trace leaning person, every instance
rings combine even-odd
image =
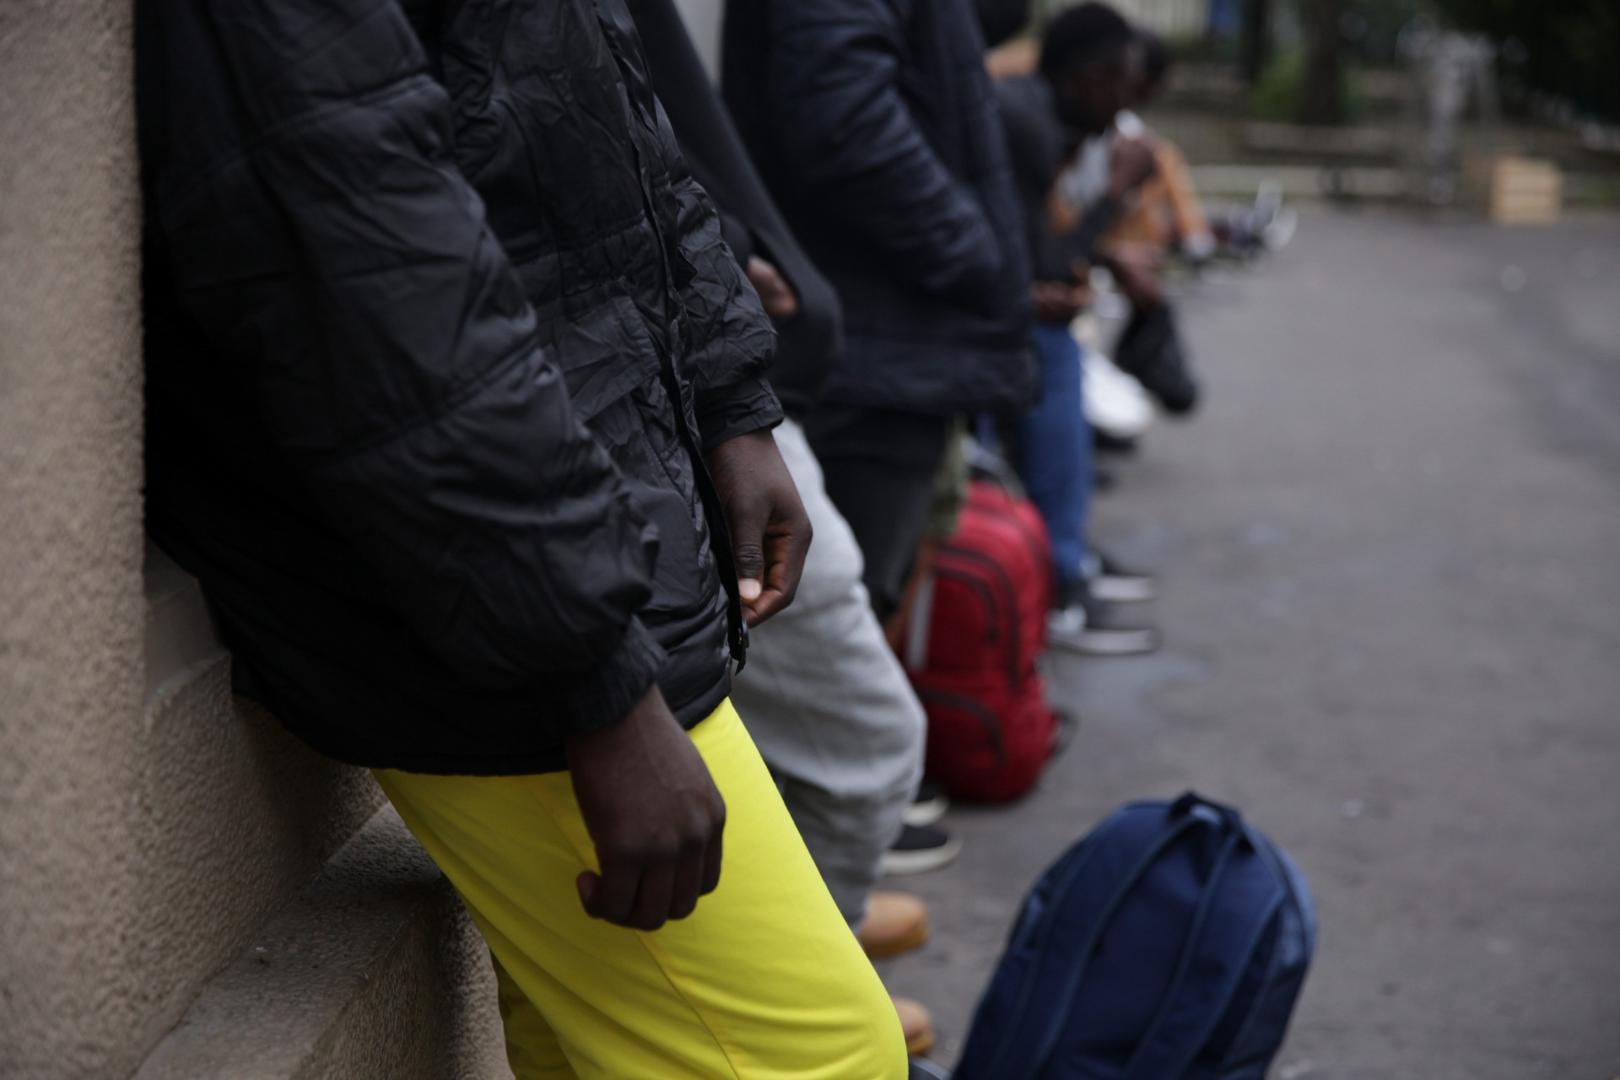
[[[147,213],[148,519],[154,538],[200,579],[234,659],[235,684],[323,754],[372,769],[406,822],[463,897],[495,956],[510,1063],[519,1077],[903,1077],[901,1032],[880,983],[830,898],[727,694],[747,632],[792,599],[810,532],[770,432],[782,413],[762,374],[773,334],[658,112],[622,0],[451,6],[324,0],[147,0],[138,7],[139,130]]]

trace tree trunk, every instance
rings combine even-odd
[[[1246,0],[1243,6],[1243,19],[1240,49],[1240,64],[1245,81],[1251,87],[1257,85],[1270,58],[1270,27],[1272,11],[1272,0]]]
[[[1302,6],[1305,23],[1306,45],[1306,61],[1297,116],[1302,123],[1327,125],[1343,123],[1346,118],[1341,34],[1340,26],[1345,0],[1306,0]]]

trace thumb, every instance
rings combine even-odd
[[[729,521],[733,543],[733,561],[742,601],[751,602],[760,596],[765,569],[764,538],[766,522],[756,500],[740,500],[745,505],[733,505]]]
[[[739,585],[740,598],[747,603],[757,600],[761,593],[765,567],[763,548],[758,539],[744,540],[739,538],[734,544],[734,563]]]
[[[576,886],[582,905],[588,913],[593,912],[595,902],[600,886],[600,876],[592,871],[583,871],[576,877]]]

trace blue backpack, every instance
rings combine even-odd
[[[1025,901],[1008,945],[977,1010],[954,1080],[1261,1080],[1280,1045],[1314,947],[1316,923],[1305,879],[1285,854],[1232,810],[1188,792],[1175,801],[1128,803],[1073,846],[1043,875]]]

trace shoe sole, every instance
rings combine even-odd
[[[938,848],[914,851],[890,851],[883,854],[880,866],[882,873],[888,876],[905,876],[929,872],[949,864],[958,856],[961,846],[961,841],[953,837],[948,843]]]
[[[907,807],[903,816],[904,824],[919,827],[931,826],[943,818],[949,807],[948,799],[941,797],[922,802],[914,802]]]
[[[925,919],[909,933],[881,943],[870,946],[863,944],[863,950],[870,959],[888,959],[915,951],[927,943],[931,935],[930,923]]]
[[[1090,580],[1089,589],[1091,596],[1097,600],[1110,603],[1139,603],[1152,601],[1157,598],[1158,592],[1154,584],[1150,581],[1098,578]]]
[[[1081,655],[1101,657],[1113,657],[1149,654],[1158,650],[1161,644],[1159,636],[1152,630],[1136,631],[1083,631],[1076,639],[1049,637],[1048,645]]]
[[[908,1056],[923,1057],[930,1053],[935,1044],[935,1035],[931,1030],[912,1037],[906,1040],[906,1048]]]

